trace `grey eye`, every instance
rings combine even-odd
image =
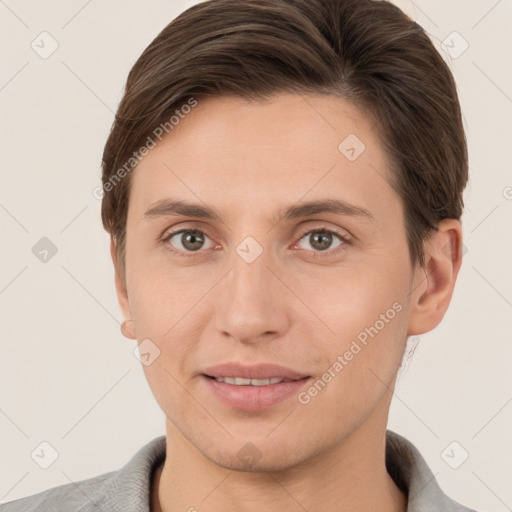
[[[203,248],[205,241],[208,237],[206,234],[199,230],[180,230],[179,232],[173,233],[168,236],[168,240],[170,241],[173,246],[177,247],[177,249],[187,252],[192,252],[197,251]],[[171,241],[174,237],[177,241]],[[178,245],[181,244],[181,247]]]
[[[322,229],[319,229],[310,231],[303,236],[301,240],[305,239],[309,241],[313,249],[317,251],[325,251],[325,250],[337,247],[343,243],[343,241],[340,236],[333,232],[328,230]],[[339,241],[338,245],[332,247],[332,245],[334,238],[337,238]],[[309,250],[309,248],[305,247],[300,248],[304,248]]]

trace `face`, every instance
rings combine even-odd
[[[120,298],[126,317],[134,320],[134,335],[148,356],[144,371],[153,393],[168,420],[168,431],[211,461],[228,468],[246,468],[249,460],[252,470],[285,469],[333,451],[345,439],[364,425],[385,429],[392,387],[404,352],[408,328],[413,272],[410,265],[401,200],[389,184],[388,164],[372,120],[346,101],[334,96],[278,94],[269,101],[247,102],[231,98],[203,99],[133,170],[127,225],[126,254],[126,298]],[[195,210],[169,206],[176,201],[198,206]]]

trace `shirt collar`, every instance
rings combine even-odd
[[[441,510],[453,512],[476,512],[450,499],[441,489],[425,460],[417,448],[408,439],[390,430],[386,430],[386,468],[398,487],[408,496],[407,512],[435,512]]]
[[[476,512],[453,501],[442,491],[428,465],[418,450],[410,441],[391,430],[386,430],[386,466],[388,472],[398,486],[408,496],[408,503],[406,512],[434,512],[440,510],[449,510],[453,512]],[[154,475],[158,467],[165,461],[166,451],[166,437],[162,435],[154,439],[141,448],[120,470],[111,473],[111,477],[103,482],[107,487],[100,495],[99,500],[93,500],[96,506],[100,505],[113,512],[150,512],[151,489]]]

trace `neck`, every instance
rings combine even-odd
[[[407,498],[394,482],[387,472],[385,464],[386,426],[377,431],[368,424],[364,424],[330,451],[286,470],[274,472],[252,472],[234,471],[221,467],[207,459],[168,422],[166,462],[156,473],[152,497],[152,512],[198,511],[205,512],[216,512],[239,509],[247,512],[266,511],[292,512],[299,511],[318,512],[328,510],[378,510],[382,512],[405,512],[407,508]]]

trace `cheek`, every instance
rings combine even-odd
[[[187,384],[179,373],[179,363],[174,365],[169,364],[169,359],[166,353],[162,352],[161,356],[150,365],[143,367],[146,379],[151,390],[152,395],[167,418],[184,432],[189,431],[193,423],[190,418],[208,423],[208,419],[205,414],[200,404],[191,392],[186,389]]]
[[[315,316],[311,316],[310,327],[322,328],[322,333],[328,337],[326,341],[343,343],[358,336],[377,322],[377,328],[382,331],[385,323],[385,330],[390,331],[389,326],[396,323],[400,315],[398,310],[403,307],[408,290],[404,275],[389,269],[381,270],[377,267],[369,265],[358,267],[347,267],[326,271],[323,277],[316,276],[314,280],[307,277],[301,279],[294,289]]]
[[[320,417],[329,410],[329,423],[334,429],[336,425],[354,426],[364,420],[378,406],[384,395],[388,393],[396,376],[405,348],[406,321],[407,313],[404,306],[397,302],[388,305],[385,300],[382,309],[371,300],[360,300],[345,309],[347,322],[338,324],[338,335],[335,342],[322,345],[322,371],[299,398],[300,403],[313,408],[315,412],[308,411],[310,417]],[[323,428],[329,429],[323,418]]]
[[[331,380],[338,383],[332,386],[332,398],[336,400],[350,390],[344,400],[357,402],[352,397],[365,397],[370,400],[383,390],[393,379],[400,364],[405,348],[408,314],[407,310],[408,276],[398,269],[407,267],[389,265],[383,259],[382,268],[378,265],[368,265],[363,269],[344,269],[340,272],[331,274],[321,287],[322,293],[309,294],[309,305],[331,330],[326,337],[316,337],[316,343],[321,347],[323,367],[337,376]],[[312,328],[309,336],[313,336]],[[317,320],[314,325],[320,325]],[[325,380],[330,380],[327,374]]]
[[[162,261],[142,261],[134,273],[129,291],[130,301],[133,313],[137,321],[137,338],[148,337],[163,340],[172,335],[172,331],[180,328],[181,324],[188,321],[195,313],[195,309],[215,282],[211,272],[202,269],[198,266],[180,267],[172,266],[164,257]]]

